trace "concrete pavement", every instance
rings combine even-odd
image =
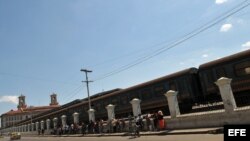
[[[223,135],[221,134],[215,134],[217,135],[211,134],[195,134],[193,135],[189,134],[187,135],[175,135],[167,136],[169,135],[163,136],[147,136],[135,137],[137,138],[130,136],[114,136],[96,137],[22,137],[20,141],[84,141],[118,141],[126,141],[130,140],[141,141],[202,141],[223,141]],[[0,139],[0,141],[9,141],[9,137],[5,137],[4,139]]]
[[[177,135],[194,134],[216,134],[223,133],[223,128],[221,127],[217,127],[219,128],[206,128],[194,129],[190,129],[172,130],[155,131],[153,132],[140,132],[140,135],[143,136],[149,136],[172,135]],[[110,136],[131,136],[131,134],[126,132],[124,133],[112,133],[94,134],[87,134],[83,136],[85,137],[93,137]],[[68,135],[61,135],[61,137],[81,137],[84,135],[80,134],[72,134]],[[39,135],[42,137],[56,137],[60,135],[58,135]],[[39,136],[37,135],[36,135],[22,134],[22,136]]]

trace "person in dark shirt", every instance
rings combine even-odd
[[[154,131],[157,131],[158,129],[158,114],[156,113],[154,113],[153,117],[154,127]]]

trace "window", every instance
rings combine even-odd
[[[143,100],[147,100],[147,99],[151,98],[151,90],[148,88],[141,91],[141,96]]]
[[[172,82],[169,82],[169,86],[170,90],[176,90],[176,86],[174,81],[170,81]]]
[[[122,105],[126,105],[128,103],[128,99],[127,96],[122,96],[120,100]]]
[[[213,85],[215,81],[214,82],[213,74],[211,70],[207,71],[205,73],[206,77],[205,75],[207,82],[208,87],[209,86]]]
[[[244,61],[246,62],[242,62],[240,63],[235,65],[234,68],[236,76],[243,76],[250,75],[250,73],[247,73],[249,68],[250,68],[250,61]]]
[[[84,105],[83,107],[84,111],[88,111],[89,109],[88,105]]]
[[[113,97],[112,100],[112,104],[114,105],[118,105],[118,101],[117,97]]]
[[[104,99],[103,103],[105,107],[110,104],[109,99]]]
[[[154,91],[155,95],[159,95],[157,96],[164,94],[166,91],[163,84],[159,85],[154,87]]]
[[[100,102],[99,102],[95,104],[95,108],[97,111],[101,111],[102,109],[101,105],[103,104]]]
[[[226,73],[224,68],[220,68],[216,69],[217,80],[218,79],[222,77],[226,77]]]
[[[141,98],[139,93],[136,91],[132,92],[130,94],[130,101],[135,98],[141,99],[139,98]]]

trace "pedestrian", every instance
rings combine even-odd
[[[163,118],[163,114],[161,110],[159,112],[158,110],[158,115],[159,129],[161,130],[165,128],[164,119]]]
[[[42,127],[41,133],[42,131],[42,135],[44,135],[44,129]]]
[[[143,118],[141,114],[139,114],[138,117],[138,121],[140,126],[140,130],[142,130],[144,126],[143,122]]]
[[[124,132],[125,128],[125,120],[123,119],[121,119],[121,126],[122,130],[121,128],[122,132]]]
[[[113,132],[116,133],[117,127],[117,120],[114,118],[112,121]]]
[[[38,135],[40,135],[41,131],[40,127],[38,130]]]
[[[103,133],[103,126],[104,122],[101,118],[99,124],[99,133]]]
[[[147,114],[145,120],[146,118],[147,129],[148,131],[152,131],[151,119],[149,118],[151,118],[151,114],[149,113]]]
[[[129,118],[129,123],[128,128],[129,126],[129,133],[132,133],[133,132],[132,123],[132,117],[129,113],[128,120]]]
[[[135,117],[135,138],[136,136],[140,137],[141,124],[140,121],[140,116],[136,116],[138,117]]]
[[[158,129],[158,114],[156,113],[154,113],[153,116],[154,130],[155,131],[159,130]]]
[[[82,128],[81,128],[83,136],[86,132],[86,124],[85,126],[84,122],[82,122]]]

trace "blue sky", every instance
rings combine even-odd
[[[178,0],[85,0],[0,0],[0,114],[16,108],[16,97],[22,94],[26,96],[26,101],[28,105],[39,106],[49,104],[49,95],[54,92],[58,94],[59,103],[63,104],[79,98],[84,98],[87,96],[85,84],[80,82],[86,78],[80,69],[85,68],[93,70],[89,77],[90,79],[95,80],[126,65],[134,62],[141,57],[151,54],[160,48],[166,47],[171,43],[179,39],[184,35],[213,20],[245,0]],[[197,67],[203,63],[250,48],[250,8],[248,7],[233,15],[198,35],[177,46],[127,70],[100,80],[91,83],[90,88],[91,95],[106,90],[117,88],[124,88],[147,81],[190,67]]]

